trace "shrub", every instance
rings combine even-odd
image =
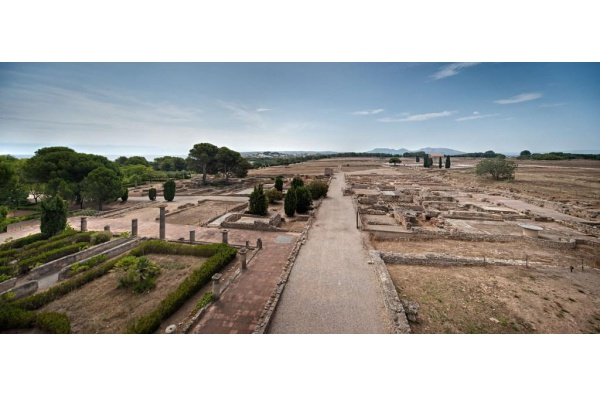
[[[123,192],[122,193],[121,198],[122,202],[126,202],[128,199],[128,188],[124,188]]]
[[[121,259],[115,266],[118,273],[118,281],[119,287],[130,288],[137,293],[143,293],[154,288],[156,278],[160,273],[160,266],[144,257],[135,257],[130,255]]]
[[[58,196],[54,196],[56,197],[42,201],[41,205],[42,209],[41,223],[40,228],[42,233],[46,234],[49,237],[59,233],[65,229],[67,222],[67,203]]]
[[[476,165],[475,169],[475,173],[479,176],[485,176],[489,175],[495,180],[507,179],[511,180],[514,179],[514,174],[518,165],[501,157],[497,157],[495,158],[483,159]]]
[[[38,241],[48,239],[48,236],[42,233],[32,235],[28,236],[11,241],[11,242],[0,245],[0,251],[3,251],[11,249],[17,249]]]
[[[313,200],[316,200],[322,197],[326,197],[327,195],[328,188],[328,184],[324,182],[317,180],[310,182],[307,187],[310,193]]]
[[[45,252],[27,259],[18,262],[19,272],[20,274],[24,274],[30,271],[32,268],[51,261],[67,256],[80,251],[89,244],[85,242],[82,242]]]
[[[163,184],[163,195],[165,200],[171,202],[169,201],[173,201],[175,196],[176,186],[175,182],[173,180],[169,180]]]
[[[35,319],[35,327],[46,331],[51,333],[60,334],[67,334],[71,333],[70,323],[69,319],[66,314],[50,311],[47,311],[38,313]]]
[[[290,217],[294,216],[296,209],[296,188],[289,188],[285,196],[284,203],[284,211],[286,215],[286,216]]]
[[[296,189],[296,211],[301,214],[308,212],[311,206],[312,198],[309,190],[306,186],[301,186]]]
[[[0,206],[0,219],[5,219],[7,217],[8,213],[9,212],[8,207],[4,206]]]
[[[254,189],[249,198],[249,213],[257,215],[266,215],[268,210],[268,202],[267,198],[264,193],[262,184],[254,187]]]
[[[281,176],[277,176],[275,180],[274,186],[277,191],[282,192],[283,192],[283,177]]]
[[[91,235],[90,239],[90,243],[92,246],[104,243],[112,239],[112,233],[109,231],[99,231],[101,232],[96,232]]]
[[[283,199],[283,193],[276,189],[277,188],[271,188],[273,189],[269,189],[266,193],[266,196],[268,200],[269,203],[274,203]]]
[[[151,201],[154,201],[156,199],[157,193],[156,189],[154,188],[150,188],[148,192],[148,196]]]
[[[299,177],[294,177],[292,180],[291,184],[291,188],[297,188],[303,186],[304,186],[304,181]]]
[[[104,254],[99,255],[86,260],[84,262],[80,262],[74,263],[71,267],[69,271],[69,275],[74,275],[87,270],[98,265],[99,264],[104,262],[108,259],[108,255]]]
[[[214,295],[211,291],[207,291],[198,302],[194,310],[194,314],[200,310],[205,307],[209,304],[214,300]]]

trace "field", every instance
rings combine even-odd
[[[298,174],[309,175],[324,175],[324,168],[331,168],[335,171],[340,169],[347,172],[380,168],[384,164],[388,163],[388,159],[370,158],[331,158],[311,161],[294,164],[287,166],[275,166],[259,169],[249,170],[249,176],[269,176],[286,175],[290,176]]]

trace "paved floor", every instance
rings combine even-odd
[[[308,240],[300,251],[271,322],[268,333],[309,333],[318,334],[335,333],[342,334],[365,333],[390,333],[391,330],[384,305],[382,291],[376,275],[374,266],[368,264],[368,255],[362,244],[361,234],[356,228],[355,216],[351,197],[342,195],[341,189],[344,184],[344,173],[336,173],[329,190],[327,198],[323,201],[309,234]]]

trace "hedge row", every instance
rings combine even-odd
[[[26,329],[31,328],[38,328],[46,332],[61,334],[66,334],[70,333],[70,322],[67,316],[63,313],[51,312],[42,312],[38,313],[17,308],[13,306],[8,305],[0,307],[0,330]]]
[[[167,254],[174,254],[199,256],[201,250],[203,254],[214,249],[215,254],[210,257],[201,267],[197,269],[181,283],[177,289],[169,294],[156,308],[149,313],[141,317],[128,327],[127,333],[145,334],[154,333],[163,321],[177,311],[188,299],[194,295],[205,285],[210,282],[212,276],[223,269],[227,264],[233,260],[237,252],[235,248],[223,244],[198,246],[174,245],[170,245],[171,251],[161,252]],[[144,247],[146,250],[155,248],[166,249],[167,246],[160,246],[153,244]]]
[[[202,257],[211,257],[223,248],[223,244],[197,245],[191,245],[171,243],[155,240],[145,242],[131,251],[130,254],[139,257],[145,255],[154,253],[157,254],[184,255]]]
[[[53,251],[66,246],[79,243],[90,243],[90,237],[91,232],[89,232],[70,236],[66,238],[62,238],[54,241],[48,240],[41,245],[37,246],[37,248],[28,248],[22,251],[19,255],[19,261],[23,261],[32,257],[41,255],[49,251]]]
[[[108,260],[109,258],[107,254],[102,254],[88,259],[83,262],[77,262],[72,265],[69,271],[69,276],[72,276],[82,272],[90,269]]]
[[[119,259],[114,259],[87,271],[84,274],[62,282],[44,292],[35,294],[17,301],[13,302],[13,306],[27,310],[36,310],[57,299],[108,273],[115,265]]]
[[[41,240],[46,240],[47,236],[41,233],[36,234],[17,239],[0,245],[0,251],[3,251],[16,248],[21,248],[27,245],[35,242]]]
[[[39,264],[43,264],[72,254],[78,252],[89,245],[86,241],[63,247],[53,250],[45,252],[41,254],[18,262],[19,274],[24,274],[29,272],[33,268]]]

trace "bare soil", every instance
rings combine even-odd
[[[335,171],[342,170],[345,172],[379,168],[384,164],[388,162],[388,159],[371,158],[368,157],[364,158],[338,158],[324,159],[300,163],[287,166],[273,166],[261,169],[254,169],[249,171],[249,176],[268,176],[287,175],[289,176],[298,174],[307,175],[324,175],[324,168],[331,168]]]
[[[388,269],[401,299],[419,302],[419,323],[410,323],[413,333],[564,333],[600,333],[600,271],[592,270],[570,272],[561,267],[441,267],[398,265],[388,265]]]
[[[241,203],[235,202],[213,201],[203,201],[200,205],[185,210],[179,213],[167,216],[166,221],[167,223],[184,225],[195,225],[199,226],[204,223],[226,213],[234,207],[239,205]]]
[[[157,279],[155,289],[143,294],[138,294],[126,289],[118,287],[117,274],[112,272],[84,286],[45,306],[42,311],[55,311],[67,314],[71,322],[71,333],[125,333],[127,326],[136,319],[152,310],[194,270],[202,265],[207,259],[188,256],[156,255],[152,254],[147,256],[150,260],[159,264],[161,268],[161,273]]]

